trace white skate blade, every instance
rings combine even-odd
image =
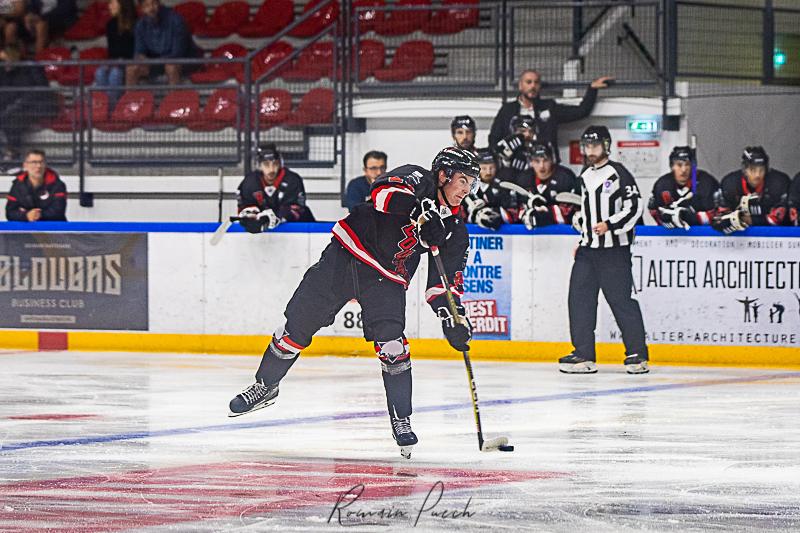
[[[508,445],[508,437],[503,436],[492,439],[486,440],[482,443],[481,451],[485,452],[497,450],[500,446],[504,446]]]
[[[649,372],[649,367],[647,361],[643,361],[643,362],[635,364],[629,364],[625,365],[626,372],[629,374],[643,374]]]
[[[251,413],[264,408],[270,406],[276,402],[276,397],[272,399],[260,404],[258,404],[249,410],[239,413],[235,413],[229,410],[228,417],[235,417]]]
[[[408,446],[401,446],[400,449],[401,456],[406,459],[410,459],[413,448],[413,444]]]
[[[597,373],[597,366],[595,362],[591,361],[585,361],[585,362],[573,364],[569,363],[559,363],[559,371],[563,373],[573,374],[588,373]]]

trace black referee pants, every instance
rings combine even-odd
[[[645,333],[642,315],[638,302],[632,298],[633,281],[631,267],[631,252],[628,246],[608,248],[592,248],[580,246],[577,251],[570,279],[568,302],[571,341],[574,347],[574,354],[584,359],[596,361],[595,342],[595,334],[599,291],[602,290],[604,296],[609,305],[622,334],[626,355],[638,354],[647,357],[648,352],[645,340]]]

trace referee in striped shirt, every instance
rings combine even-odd
[[[609,160],[611,137],[605,126],[589,126],[581,137],[581,147],[587,166],[578,179],[577,185],[582,204],[578,215],[581,237],[571,274],[568,301],[571,340],[574,347],[573,353],[559,359],[559,370],[565,373],[597,373],[595,345],[595,333],[599,290],[602,290],[621,331],[626,351],[625,366],[627,372],[633,374],[648,373],[648,352],[642,315],[638,302],[632,298],[631,245],[634,239],[635,226],[644,211],[644,204],[634,178],[622,164]]]

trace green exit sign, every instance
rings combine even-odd
[[[627,131],[634,133],[646,133],[651,134],[658,133],[659,129],[659,124],[657,119],[627,119]]]

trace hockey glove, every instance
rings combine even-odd
[[[528,198],[526,202],[526,207],[528,211],[533,211],[533,210],[541,212],[547,211],[547,201],[544,196],[539,194],[531,193]]]
[[[534,229],[537,225],[537,221],[536,217],[537,211],[533,209],[525,209],[523,213],[521,214],[521,218],[525,226],[529,230]]]
[[[239,214],[239,224],[248,232],[253,234],[262,232],[263,228],[263,223],[259,217],[260,211],[258,207],[253,206],[244,208]]]
[[[469,343],[472,337],[472,327],[470,321],[465,315],[465,309],[461,306],[457,306],[458,316],[454,318],[450,311],[449,307],[439,307],[437,311],[437,315],[442,322],[442,326],[444,334],[448,342],[455,350],[462,351],[469,351]]]
[[[486,206],[486,201],[481,198],[476,198],[471,195],[469,195],[464,198],[464,202],[468,215],[469,213],[468,220],[471,223],[475,223],[474,218],[478,211]]]
[[[757,194],[749,194],[743,196],[740,201],[739,208],[742,211],[751,215],[755,215],[757,216],[762,214],[761,197]]]
[[[583,217],[582,210],[577,210],[574,214],[571,221],[572,226],[578,233],[582,233]]]
[[[669,229],[681,228],[688,231],[690,229],[690,225],[689,221],[691,221],[693,212],[690,208],[682,207],[671,207],[667,208],[661,207],[658,209],[660,216],[662,226]]]
[[[520,134],[513,134],[496,143],[495,152],[501,157],[507,160],[511,159],[515,151],[524,145],[524,137]]]
[[[800,213],[798,213],[798,208],[792,206],[789,210],[789,216],[790,224],[794,226],[796,226],[800,225]]]
[[[476,212],[473,218],[473,222],[486,229],[497,230],[502,226],[503,222],[501,214],[495,209],[488,207],[484,207]]]
[[[446,236],[446,232],[443,220],[433,201],[426,198],[421,201],[419,207],[419,215],[416,219],[420,225],[419,231],[419,237],[422,245],[427,248],[431,246],[440,246],[445,240]]]
[[[743,220],[742,211],[736,210],[723,215],[715,217],[712,221],[712,226],[715,230],[720,231],[725,234],[730,234],[739,231],[744,231],[749,225]]]

